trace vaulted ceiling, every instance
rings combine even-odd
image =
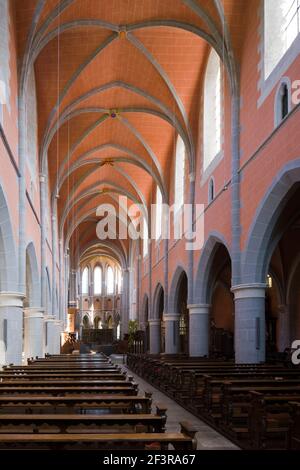
[[[241,34],[244,0],[103,0],[15,0],[16,22],[21,83],[29,63],[34,63],[38,106],[38,135],[41,171],[45,171],[47,159],[51,197],[57,196],[59,221],[62,233],[70,238],[70,250],[80,252],[100,241],[96,237],[96,209],[101,202],[116,204],[118,194],[127,195],[129,200],[149,205],[157,183],[160,187],[165,199],[169,201],[170,163],[173,158],[176,139],[179,133],[185,142],[189,171],[194,171],[195,165],[203,73],[210,46],[208,41],[217,45],[230,30],[231,41],[224,42],[226,48],[232,47],[238,53],[238,43]],[[127,255],[129,245],[116,240],[114,249]],[[113,250],[113,245],[106,244],[106,253]]]

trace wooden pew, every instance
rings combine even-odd
[[[64,410],[69,413],[84,413],[88,410],[118,410],[122,413],[151,413],[151,393],[146,393],[144,397],[136,396],[129,396],[120,394],[104,395],[83,394],[62,396],[28,395],[4,396],[0,396],[0,414],[17,413],[33,413],[37,412],[50,413],[57,413]]]
[[[41,380],[56,379],[60,380],[62,379],[66,380],[68,379],[72,380],[77,379],[83,379],[114,380],[126,380],[126,373],[107,372],[109,373],[99,372],[92,372],[71,372],[67,373],[57,372],[50,373],[46,372],[40,372],[37,374],[31,374],[25,373],[21,374],[9,373],[0,373],[0,381],[5,379],[16,380],[20,379],[27,380]]]
[[[295,403],[294,401],[289,403],[290,409],[290,413],[291,419],[288,432],[287,435],[287,446],[288,450],[300,450],[300,401],[296,402]]]
[[[115,433],[101,434],[86,433],[82,434],[78,433],[73,434],[69,433],[47,434],[0,434],[0,449],[27,450],[94,450],[158,450],[168,450],[171,445],[176,451],[180,451],[188,452],[196,449],[195,433],[198,431],[192,427],[188,428],[186,424],[181,423],[181,433],[147,433],[119,434]]]
[[[82,395],[121,394],[130,396],[133,395],[137,395],[138,391],[138,387],[137,384],[132,384],[132,386],[130,382],[120,382],[120,385],[115,386],[87,387],[74,387],[70,386],[58,387],[53,386],[35,387],[34,386],[28,387],[20,386],[22,387],[0,387],[0,396],[36,395],[63,396],[73,395],[84,394]]]
[[[66,414],[12,414],[0,415],[0,434],[16,433],[20,434],[37,433],[41,434],[58,433],[110,433],[154,432],[159,433],[165,432],[166,416],[164,407],[160,408],[158,405],[156,415],[150,414],[108,414],[100,415],[90,414],[86,415]]]
[[[251,409],[249,412],[249,426],[251,444],[253,448],[258,449],[272,448],[283,449],[287,449],[287,435],[291,421],[291,417],[290,412],[291,410],[289,402],[300,400],[300,392],[290,390],[290,392],[276,394],[276,391],[269,395],[255,391],[251,391]]]
[[[124,380],[116,379],[118,380],[103,379],[105,380],[91,379],[82,379],[80,378],[76,380],[61,379],[57,379],[53,378],[46,380],[47,379],[39,380],[28,380],[23,378],[10,380],[6,379],[0,382],[0,389],[3,387],[11,387],[15,389],[21,387],[28,388],[37,386],[42,388],[51,386],[55,386],[55,388],[65,387],[68,386],[76,388],[85,387],[89,387],[91,390],[95,387],[122,386],[126,386],[131,383],[135,388],[138,385],[133,381],[133,377],[125,377],[124,375]]]
[[[245,417],[247,421],[250,405],[250,392],[255,391],[268,393],[281,393],[287,391],[300,392],[300,380],[283,380],[277,381],[273,379],[254,379],[227,381],[223,382],[222,390],[220,399],[222,410],[222,425],[224,426],[233,427],[244,419]]]

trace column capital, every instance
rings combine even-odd
[[[208,313],[211,306],[210,304],[191,304],[186,307],[189,309],[189,315],[193,315],[206,314]]]
[[[44,318],[44,310],[41,306],[40,308],[36,307],[29,307],[24,309],[24,317],[27,318]]]
[[[54,315],[46,315],[45,318],[45,322],[54,322],[56,319]]]
[[[249,284],[242,284],[234,286],[231,288],[231,292],[233,292],[235,297],[235,300],[239,299],[254,298],[264,298],[265,296],[266,284],[264,283],[253,283]]]
[[[150,325],[160,325],[161,321],[160,319],[149,319],[148,321]]]
[[[178,313],[165,313],[163,316],[163,320],[166,321],[178,321],[180,317],[180,314]]]
[[[0,307],[23,307],[23,301],[25,297],[24,293],[6,291],[2,291],[1,293],[0,291]]]

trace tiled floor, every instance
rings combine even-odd
[[[166,430],[170,432],[179,432],[180,428],[179,421],[189,421],[199,429],[196,435],[197,441],[197,449],[202,450],[237,450],[238,448],[231,442],[206,424],[194,416],[179,405],[177,403],[136,375],[125,366],[122,366],[127,370],[128,374],[133,376],[135,380],[139,385],[140,394],[146,391],[152,392],[153,396],[153,402],[154,408],[156,403],[162,403],[167,406],[167,421]]]

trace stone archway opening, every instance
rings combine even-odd
[[[234,304],[233,295],[231,292],[231,279],[232,275],[231,266],[231,260],[228,252],[225,246],[220,244],[215,252],[212,264],[209,285],[210,293],[209,304],[211,305],[210,310],[210,356],[217,357],[233,358],[234,354]]]

